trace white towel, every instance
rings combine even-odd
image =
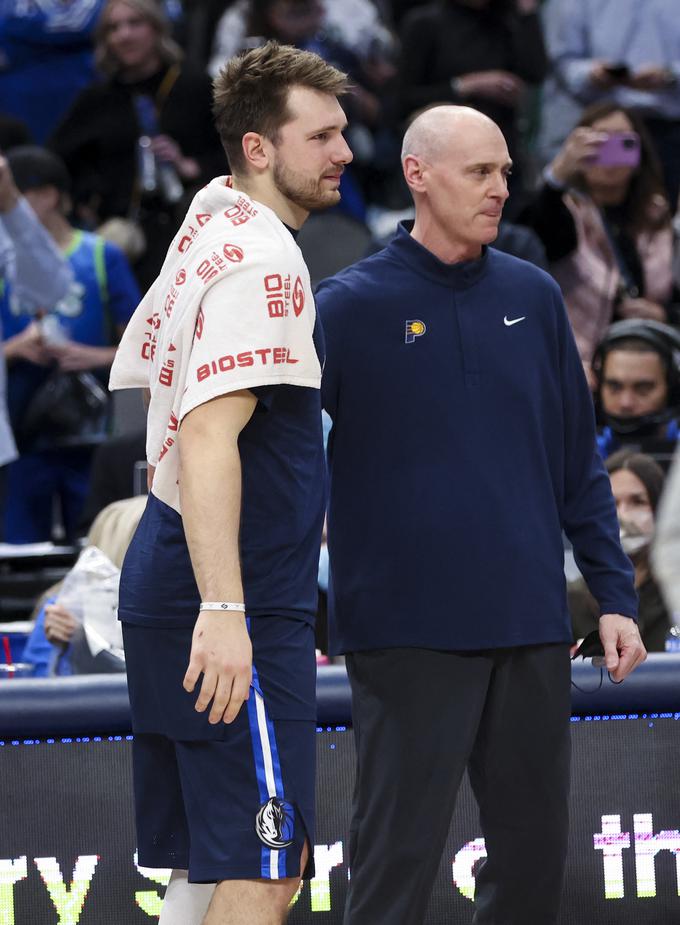
[[[307,267],[294,238],[272,210],[230,187],[230,178],[219,177],[197,194],[181,227],[171,245],[159,275],[134,313],[118,349],[110,375],[110,389],[149,388],[151,395],[147,423],[147,461],[156,468],[153,486],[154,495],[181,513],[179,501],[177,432],[183,417],[195,407],[226,392],[282,383],[319,389],[321,369],[312,338],[316,314]]]

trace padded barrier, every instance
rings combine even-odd
[[[2,682],[0,701],[0,739],[15,737],[102,734],[130,732],[130,715],[125,676],[98,674],[55,679],[15,679]],[[572,711],[574,716],[680,712],[680,653],[653,654],[622,684],[613,684],[604,670],[599,690],[601,671],[587,662],[572,665]],[[322,726],[351,725],[350,691],[345,669],[342,665],[319,668],[317,684],[318,724]]]

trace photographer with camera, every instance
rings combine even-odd
[[[594,386],[590,365],[595,349],[614,319],[643,318],[665,323],[672,298],[672,237],[671,216],[654,150],[643,123],[635,114],[609,103],[590,106],[544,173],[543,183],[518,220],[534,229],[544,243],[553,276],[561,287],[584,367]]]

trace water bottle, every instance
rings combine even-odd
[[[143,192],[148,194],[155,193],[158,187],[157,178],[156,160],[151,147],[151,138],[147,135],[142,135],[138,140],[137,154],[138,166],[138,173],[140,185]]]
[[[142,132],[138,141],[138,167],[140,184],[143,192],[149,194],[158,192],[166,203],[173,205],[180,201],[184,193],[183,185],[173,165],[156,157],[151,148],[152,138],[161,133],[155,103],[151,97],[145,94],[138,94],[133,98],[138,122]]]
[[[161,194],[166,203],[171,204],[175,204],[180,201],[184,193],[184,188],[172,163],[156,160],[156,173]]]

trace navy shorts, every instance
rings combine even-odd
[[[275,879],[300,876],[300,856],[306,839],[310,847],[310,861],[303,875],[313,877],[316,723],[314,633],[309,623],[275,616],[254,618],[248,621],[253,649],[253,679],[249,698],[232,724],[209,724],[206,713],[195,713],[198,688],[190,695],[182,687],[191,649],[192,627],[160,628],[123,623],[133,730],[133,770],[139,861],[143,867],[187,869],[190,882],[213,882],[225,879]]]

